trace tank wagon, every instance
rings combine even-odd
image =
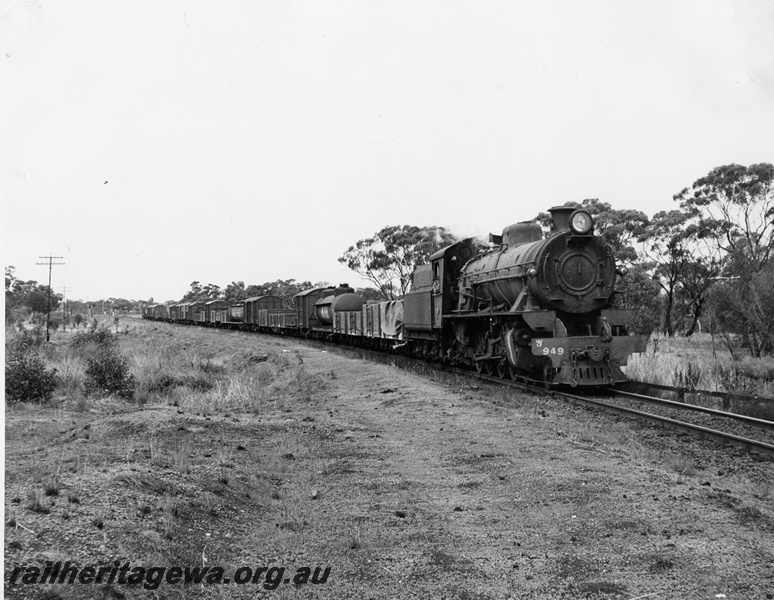
[[[430,360],[465,365],[487,374],[550,385],[589,386],[609,385],[626,380],[621,368],[633,352],[644,352],[647,338],[627,333],[632,311],[614,308],[616,278],[626,274],[625,267],[617,267],[611,249],[595,235],[592,217],[583,209],[561,206],[550,209],[553,224],[546,236],[538,223],[519,223],[506,227],[500,235],[490,235],[490,250],[479,254],[470,239],[454,243],[431,256],[428,264],[418,266],[413,273],[411,288],[402,301],[366,302],[345,283],[335,287],[316,287],[296,294],[290,307],[274,296],[251,298],[229,305],[221,301],[148,307],[142,317],[223,327],[288,334],[397,351]]]

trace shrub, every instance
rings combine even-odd
[[[85,387],[87,394],[103,393],[116,395],[126,399],[132,399],[134,392],[134,378],[130,372],[127,361],[114,346],[109,346],[102,349],[102,353],[86,358],[86,380]]]
[[[292,384],[298,396],[301,400],[308,401],[312,399],[312,394],[318,386],[318,382],[316,376],[309,373],[302,365],[296,372]]]
[[[182,385],[181,381],[176,377],[167,373],[159,373],[157,376],[147,381],[143,387],[145,392],[155,394],[164,395],[170,393],[173,389]]]
[[[62,319],[57,315],[52,314],[49,318],[49,327],[50,331],[54,332],[58,330],[62,324]]]
[[[38,346],[35,340],[25,335],[22,335],[6,343],[6,373],[5,390],[6,400],[11,403],[26,401],[44,402],[51,399],[57,384],[55,369],[47,369],[45,363],[39,353]]]
[[[70,347],[78,351],[88,351],[92,346],[105,347],[113,347],[116,343],[114,336],[110,331],[104,328],[98,328],[76,333],[70,341]]]
[[[177,376],[164,372],[160,372],[149,374],[140,372],[139,377],[134,380],[136,392],[140,398],[144,399],[148,396],[155,396],[159,397],[172,396],[177,389],[185,387],[194,392],[207,392],[215,387],[215,380],[211,377],[201,373],[187,374]]]
[[[108,356],[113,356],[119,354],[117,347],[117,342],[115,336],[108,330],[104,328],[92,328],[86,331],[81,331],[76,333],[71,340],[69,346],[75,356],[79,357],[88,364],[90,362],[100,362]]]
[[[78,332],[70,342],[70,347],[85,358],[86,364],[85,374],[86,378],[85,387],[87,394],[93,394],[100,393],[113,394],[126,399],[131,399],[134,394],[134,379],[129,370],[128,362],[118,349],[118,344],[113,334],[105,328],[92,327],[88,331]]]

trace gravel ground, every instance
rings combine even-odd
[[[139,408],[106,400],[92,414],[16,407],[6,410],[5,595],[10,598],[258,598],[667,598],[774,598],[774,465],[739,451],[563,403],[451,376],[424,376],[285,339],[238,335],[244,347],[284,350],[309,378],[309,393],[279,401],[257,412],[196,413],[171,406]],[[283,584],[271,591],[262,584],[183,585],[162,583],[153,591],[137,585],[7,585],[15,565],[44,565],[46,561],[71,560],[81,565],[222,566],[230,579],[241,566],[286,567],[285,577],[304,567],[332,567],[324,584]],[[47,497],[42,489],[49,474],[58,473],[59,495]]]

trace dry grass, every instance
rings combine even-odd
[[[134,385],[134,402],[141,404],[172,404],[187,410],[210,414],[231,410],[256,414],[271,410],[282,410],[290,398],[309,400],[322,383],[320,378],[309,373],[299,359],[294,360],[288,351],[274,350],[259,352],[242,350],[235,352],[224,351],[224,344],[197,328],[176,327],[134,319],[132,325],[121,328],[124,334],[115,336],[121,355],[129,358],[129,366]],[[87,400],[85,391],[86,359],[99,349],[89,347],[74,349],[68,346],[75,332],[56,332],[43,354],[47,366],[56,369],[58,386],[52,403],[85,412],[94,399]],[[221,336],[241,335],[233,332],[218,331]],[[113,325],[108,319],[99,326]]]
[[[59,387],[62,393],[64,393],[67,399],[71,401],[79,396],[83,392],[85,379],[86,379],[84,361],[69,350],[65,350],[60,356],[57,356],[49,362],[56,370]]]
[[[355,550],[360,550],[363,546],[363,535],[360,524],[355,524],[349,528],[348,532],[346,545],[348,549]]]
[[[158,437],[154,436],[149,439],[149,447],[150,461],[152,465],[161,466],[165,465],[166,463],[160,441]]]
[[[186,474],[191,471],[191,467],[192,441],[190,437],[186,436],[175,441],[174,449],[172,453],[172,464],[175,469],[181,473]]]
[[[708,334],[696,334],[690,338],[652,338],[646,353],[632,355],[624,368],[628,377],[634,380],[663,385],[717,391],[774,397],[774,358],[768,357],[757,359],[747,356],[735,361],[728,351]]]

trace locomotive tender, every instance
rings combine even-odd
[[[228,307],[221,301],[214,301],[199,311],[199,304],[145,307],[143,318],[298,335],[398,351],[431,360],[474,367],[478,372],[550,385],[589,386],[608,385],[627,380],[621,369],[631,353],[645,351],[647,337],[628,335],[627,327],[632,311],[614,308],[616,276],[626,275],[625,267],[616,267],[611,249],[593,234],[593,220],[586,210],[562,206],[551,208],[552,226],[545,238],[538,223],[520,223],[506,227],[500,236],[490,235],[491,249],[477,255],[471,239],[459,241],[432,255],[428,264],[416,266],[410,290],[403,300],[367,303],[348,286],[314,288],[295,295],[292,307],[283,307],[279,298],[269,296],[248,299]]]

